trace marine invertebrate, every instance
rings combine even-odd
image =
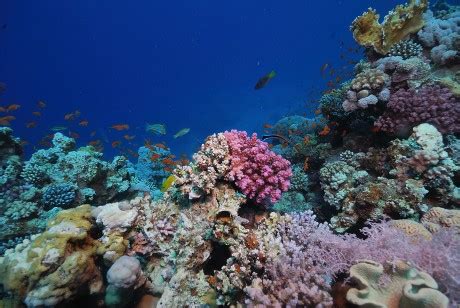
[[[387,55],[388,57],[398,56],[405,60],[410,58],[413,57],[419,57],[421,54],[423,50],[422,46],[412,40],[403,40],[393,45],[390,49]]]
[[[357,74],[351,82],[350,88],[347,92],[346,99],[342,104],[343,109],[347,112],[353,111],[360,108],[365,110],[368,106],[377,104],[379,100],[384,101],[388,100],[390,90],[387,88],[389,80],[389,76],[382,71],[375,69],[368,69]]]
[[[424,15],[425,25],[418,33],[418,37],[423,45],[430,48],[430,55],[433,62],[439,65],[445,65],[459,63],[460,59],[460,55],[458,51],[460,47],[460,14],[455,12],[447,15],[445,19],[438,19],[433,16],[433,12],[429,10]]]
[[[386,110],[382,116],[378,118],[375,123],[375,127],[383,131],[394,133],[408,130],[412,127],[421,123],[429,123],[433,125],[442,133],[453,133],[460,132],[460,102],[458,98],[455,98],[450,90],[446,88],[435,85],[433,86],[423,86],[417,91],[413,89],[401,89],[392,94]]]
[[[209,194],[216,184],[216,181],[223,178],[227,172],[230,164],[230,155],[227,140],[224,134],[220,133],[209,136],[198,152],[193,155],[193,163],[186,166],[178,166],[173,172],[176,178],[175,184],[180,186],[181,191],[191,199],[195,199],[205,194]]]
[[[342,106],[342,102],[346,99],[346,94],[350,87],[350,83],[346,82],[341,85],[339,89],[334,89],[329,93],[322,95],[319,101],[319,107],[324,115],[335,121],[341,121],[345,120],[349,113],[344,110]]]
[[[281,198],[281,193],[288,190],[290,184],[289,180],[292,174],[289,161],[276,154],[269,149],[268,144],[259,140],[255,133],[250,137],[244,132],[234,130],[223,133],[228,142],[231,158],[229,171],[226,175],[227,179],[234,182],[249,199],[253,199],[258,203],[263,203],[267,201],[274,203]]]
[[[421,223],[431,232],[437,232],[446,227],[449,228],[456,228],[460,233],[460,210],[456,209],[446,209],[439,207],[433,207],[427,212],[422,216]]]
[[[407,59],[404,59],[400,56],[391,56],[380,59],[373,63],[373,67],[382,70],[390,76],[392,88],[397,89],[402,87],[405,88],[417,88],[429,80],[431,72],[431,67],[429,63],[423,59],[418,57],[411,57]]]
[[[383,23],[379,24],[379,15],[375,10],[370,9],[362,15],[356,18],[353,22],[350,28],[353,34],[354,39],[360,44],[366,47],[371,47],[377,52],[383,55],[387,54],[391,47],[409,35],[418,31],[423,27],[424,23],[423,14],[428,6],[428,0],[422,0],[418,1],[414,0],[410,0],[407,4],[397,6],[385,16]]]
[[[383,265],[372,261],[363,261],[350,267],[350,278],[358,284],[358,288],[351,288],[347,293],[346,297],[348,301],[360,307],[365,306],[399,307],[403,306],[412,307],[448,307],[449,300],[446,296],[437,290],[438,286],[436,282],[431,276],[412,267],[407,263],[400,261],[393,263],[387,263]],[[386,276],[384,282],[382,282],[383,276]]]
[[[57,207],[66,208],[73,204],[74,200],[76,196],[75,192],[75,188],[71,185],[67,183],[58,184],[50,185],[45,188],[43,193],[42,200],[43,204],[48,208]]]
[[[26,240],[14,249],[6,251],[5,256],[0,258],[0,281],[6,289],[11,291],[24,300],[28,306],[55,305],[63,301],[68,300],[78,294],[81,290],[82,285],[88,285],[92,293],[101,292],[102,278],[99,270],[95,263],[94,259],[97,245],[88,233],[92,225],[89,205],[84,205],[77,208],[60,212],[54,219],[50,221],[47,230],[41,234],[32,236],[31,240]]]
[[[25,219],[35,214],[39,211],[39,208],[36,203],[24,201],[17,200],[7,205],[7,206],[4,216],[11,218],[13,220],[20,220]]]

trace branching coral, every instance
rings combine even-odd
[[[362,15],[356,18],[351,25],[351,30],[356,41],[360,44],[367,47],[371,47],[377,52],[381,54],[387,54],[391,47],[409,35],[418,31],[423,27],[424,23],[423,14],[428,6],[428,0],[410,0],[408,4],[404,5],[398,5],[386,15],[382,24],[379,23],[379,16],[374,9],[370,9]]]
[[[413,89],[406,90],[402,88],[392,95],[387,105],[387,109],[383,115],[375,122],[375,126],[380,130],[393,133],[405,131],[418,124],[423,123],[429,123],[433,125],[442,133],[453,133],[460,132],[460,100],[454,97],[452,93],[449,89],[438,86],[424,86],[417,91]]]
[[[281,198],[281,193],[288,190],[292,173],[289,162],[269,149],[268,144],[259,140],[255,133],[250,137],[244,132],[233,130],[233,131],[223,133],[229,145],[231,160],[230,169],[226,177],[229,181],[235,181],[235,183],[248,198],[253,199],[258,203],[263,203],[267,201],[274,203]]]

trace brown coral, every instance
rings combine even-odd
[[[372,47],[377,52],[381,54],[387,54],[392,46],[400,41],[407,36],[420,30],[424,26],[423,14],[428,6],[428,0],[411,0],[406,4],[397,6],[385,16],[383,23],[379,24],[379,14],[374,10],[370,8],[365,13],[354,20],[351,26],[351,30],[356,41],[361,45],[368,47]]]

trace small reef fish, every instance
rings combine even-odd
[[[165,135],[166,133],[166,129],[165,125],[161,124],[146,124],[146,131],[152,133],[156,135]]]
[[[78,124],[79,126],[83,126],[84,127],[88,126],[89,123],[88,120],[81,120]]]
[[[121,145],[121,141],[113,141],[111,144],[112,148],[115,148]]]
[[[6,112],[14,111],[17,110],[22,106],[17,104],[16,104],[12,104],[6,107]]]
[[[273,126],[267,123],[266,122],[263,126],[263,128],[267,129],[271,129]]]
[[[286,143],[290,143],[285,137],[278,135],[272,134],[274,135],[263,135],[261,138],[262,141],[264,141],[268,139],[274,138],[276,139],[280,139],[286,142]]]
[[[92,131],[90,134],[91,137],[94,137],[95,136],[97,132],[96,131]]]
[[[67,127],[65,126],[53,126],[53,127],[49,129],[52,131],[57,132],[62,131],[67,129]]]
[[[327,124],[318,134],[321,136],[325,136],[328,135],[331,129],[330,128]]]
[[[69,132],[69,137],[76,139],[80,138],[80,135],[78,133],[74,132]]]
[[[5,83],[1,82],[0,83],[0,93],[2,93],[6,91],[7,87]]]
[[[41,101],[38,101],[37,106],[42,109],[46,107],[47,106],[45,102]]]
[[[164,180],[161,187],[161,191],[164,192],[168,190],[172,185],[175,181],[176,179],[174,175],[170,175],[169,177]]]
[[[9,126],[11,121],[15,120],[17,118],[13,116],[3,116],[5,117],[0,117],[0,125]]]
[[[326,63],[322,65],[320,70],[322,75],[323,75],[326,69],[327,69],[329,65],[330,64]]]
[[[172,159],[168,157],[168,158],[163,159],[162,162],[165,165],[171,166],[175,166],[176,164]]]
[[[37,125],[38,124],[34,121],[32,121],[27,123],[26,124],[26,128],[35,128]]]
[[[266,75],[260,78],[253,89],[258,90],[264,88],[269,82],[272,79],[276,76],[276,72],[274,70],[272,71]]]
[[[94,141],[90,141],[88,144],[91,146],[95,147],[101,145],[101,140],[92,140]]]
[[[0,107],[0,112],[6,112],[6,108],[1,106]]]
[[[183,136],[190,132],[190,128],[184,128],[182,129],[176,133],[173,137],[175,139],[179,137]]]
[[[129,129],[129,125],[127,124],[117,124],[110,127],[111,128],[118,131],[128,130]]]
[[[35,112],[32,112],[33,115],[39,117],[41,116],[41,112],[37,111],[33,111]]]
[[[160,154],[156,153],[155,153],[151,155],[150,159],[152,162],[158,160],[161,156]]]
[[[74,120],[75,116],[73,113],[68,113],[70,114],[66,114],[64,117],[64,118],[66,121],[70,121]]]
[[[134,139],[136,136],[135,135],[131,135],[125,134],[123,137],[124,139],[129,141]]]

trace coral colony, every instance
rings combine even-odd
[[[0,306],[50,306],[84,302],[91,306],[132,307],[140,303],[154,307],[214,307],[218,305],[260,307],[455,307],[460,303],[460,142],[460,8],[443,4],[429,9],[427,1],[421,0],[398,6],[379,23],[379,15],[372,8],[354,20],[351,29],[354,39],[366,49],[366,57],[356,65],[354,77],[323,96],[320,101],[321,114],[312,119],[299,116],[285,117],[272,127],[272,135],[283,136],[269,143],[242,131],[233,130],[209,136],[190,162],[178,165],[168,172],[162,167],[171,155],[165,147],[141,147],[136,164],[119,155],[109,162],[92,146],[78,148],[72,138],[56,132],[50,148],[39,150],[27,161],[23,161],[21,144],[8,127],[0,128]],[[151,156],[162,158],[152,163]]]

